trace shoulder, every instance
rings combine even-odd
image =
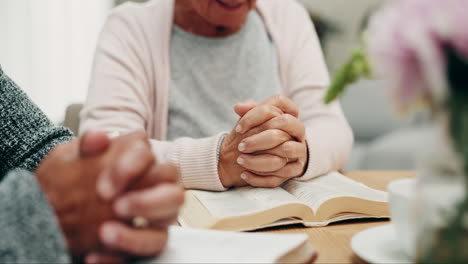
[[[171,0],[154,0],[143,3],[127,2],[111,10],[109,17],[132,18],[146,19],[150,16],[154,17],[158,15],[158,13],[164,13],[168,11],[167,8],[170,8],[173,4]]]
[[[113,9],[109,14],[104,30],[112,30],[112,28],[116,28],[120,30],[128,29],[137,30],[146,30],[152,27],[156,24],[164,24],[165,21],[170,21],[172,16],[173,8],[173,0],[153,0],[145,3],[141,3],[127,2]]]

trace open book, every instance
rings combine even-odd
[[[165,249],[157,258],[147,261],[150,263],[310,263],[316,257],[316,252],[310,243],[307,235],[303,234],[281,234],[247,233],[231,232],[186,228],[176,227],[172,226],[169,231],[169,237],[168,244]]]
[[[300,223],[306,226],[323,226],[333,222],[351,219],[366,218],[388,218],[387,193],[369,187],[353,180],[337,172],[334,172],[305,182],[290,180],[281,187],[270,189],[264,188],[242,187],[223,192],[213,192],[191,190],[186,192],[186,202],[179,215],[179,223],[185,227],[189,227],[236,231],[249,231],[268,227]]]

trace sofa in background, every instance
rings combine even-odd
[[[435,132],[430,123],[428,113],[419,113],[411,117],[397,116],[388,92],[381,81],[369,80],[362,80],[348,88],[346,93],[341,99],[343,110],[353,130],[355,138],[355,142],[352,154],[345,170],[411,170],[417,167],[420,159],[426,153],[428,142],[432,139]]]

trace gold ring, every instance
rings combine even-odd
[[[147,228],[149,226],[149,222],[146,218],[141,216],[137,216],[132,219],[132,225],[136,228]]]

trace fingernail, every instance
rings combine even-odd
[[[114,194],[114,189],[112,184],[110,180],[110,176],[108,171],[104,171],[106,172],[102,172],[98,179],[97,190],[101,197],[107,200],[112,198]]]
[[[242,126],[241,125],[237,125],[235,130],[238,134],[239,133],[242,131]]]
[[[118,237],[117,233],[117,229],[115,228],[111,225],[103,225],[101,229],[101,238],[105,244],[113,244],[117,242]]]
[[[238,150],[242,152],[243,151],[246,149],[246,144],[244,143],[240,143],[238,146]]]
[[[243,172],[240,176],[245,182],[248,178],[248,176],[244,173]]]
[[[119,216],[127,216],[129,213],[129,203],[127,199],[121,199],[117,201],[114,208],[116,212]]]
[[[242,165],[246,162],[245,161],[243,158],[239,157],[238,156],[237,162],[238,164]]]

